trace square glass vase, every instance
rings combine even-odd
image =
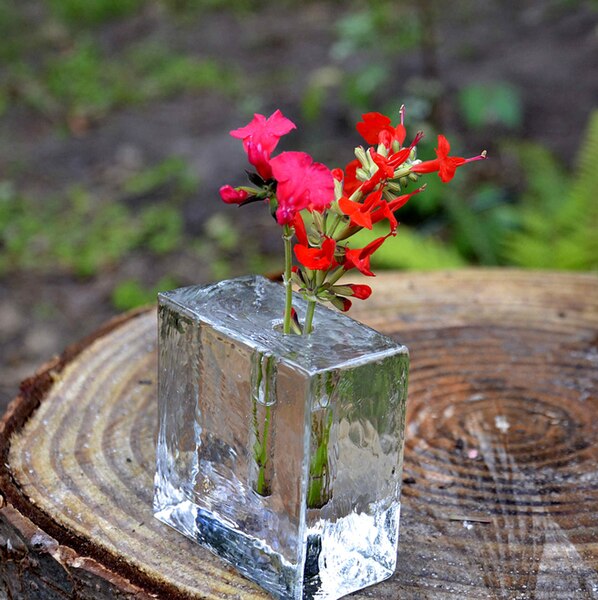
[[[284,288],[262,277],[243,277],[211,285],[184,288],[159,294],[159,427],[155,481],[154,516],[226,560],[240,572],[279,599],[334,599],[389,578],[396,568],[409,354],[406,347],[342,314],[320,306],[316,308],[313,333],[307,336],[281,334]],[[305,316],[306,302],[295,293],[293,303],[302,322]]]

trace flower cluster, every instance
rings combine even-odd
[[[368,146],[355,148],[355,159],[343,169],[329,169],[303,152],[285,152],[272,156],[281,137],[296,128],[278,109],[268,118],[257,113],[246,127],[231,131],[232,136],[242,140],[249,162],[256,170],[248,174],[251,186],[233,187],[227,184],[220,189],[221,198],[226,203],[242,205],[260,200],[269,204],[271,214],[282,227],[285,246],[285,281],[287,302],[284,323],[284,332],[310,333],[316,301],[328,302],[343,311],[350,309],[351,298],[366,299],[371,293],[369,286],[362,284],[338,284],[340,278],[348,271],[356,270],[367,276],[374,276],[370,266],[370,258],[390,236],[396,235],[398,224],[395,214],[410,198],[424,190],[424,185],[408,191],[409,185],[415,185],[423,174],[436,172],[445,184],[453,178],[457,168],[467,163],[486,158],[485,152],[471,158],[450,156],[450,144],[443,135],[439,135],[435,159],[423,161],[417,158],[417,145],[423,135],[420,131],[409,144],[405,145],[404,107],[400,107],[400,124],[393,126],[391,119],[377,112],[365,113],[356,127]],[[388,223],[388,233],[361,248],[353,248],[349,239],[363,228],[370,229],[378,222]],[[303,326],[298,323],[291,305],[293,282],[308,301],[306,320]],[[291,246],[298,265],[293,268]]]

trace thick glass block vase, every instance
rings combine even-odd
[[[188,287],[159,295],[159,428],[154,506],[156,517],[219,555],[279,599],[335,599],[390,577],[396,567],[408,365],[407,348],[342,314],[317,306],[312,335],[283,335],[280,330],[284,304],[283,287],[260,277],[245,277],[203,287]],[[302,322],[307,304],[299,295],[293,301]]]

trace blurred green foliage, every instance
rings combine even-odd
[[[95,25],[132,14],[142,6],[144,0],[48,0],[48,5],[53,16],[58,18],[69,25],[78,27],[82,25],[84,26]]]
[[[527,144],[519,148],[521,164],[524,164],[528,180],[528,187],[522,197],[519,212],[519,227],[505,238],[505,261],[522,267],[583,270],[598,269],[598,205],[596,201],[598,186],[598,111],[594,111],[590,120],[585,140],[579,153],[577,170],[572,177],[567,177],[558,163],[544,148]]]
[[[212,60],[180,55],[170,52],[154,42],[142,42],[129,48],[118,61],[104,56],[98,45],[89,37],[81,37],[68,51],[58,54],[50,54],[41,66],[37,67],[18,61],[10,66],[4,89],[8,86],[14,94],[21,97],[29,106],[55,120],[61,121],[75,117],[90,119],[101,118],[115,108],[149,101],[170,96],[184,91],[215,90],[231,94],[235,89],[235,78],[233,73]],[[0,98],[3,89],[0,83]]]
[[[111,300],[114,307],[118,310],[123,311],[155,303],[157,294],[162,291],[166,291],[178,287],[180,284],[176,278],[170,276],[166,276],[159,280],[157,284],[153,286],[148,286],[135,279],[128,279],[117,284],[113,290],[111,296]]]
[[[517,129],[523,124],[523,108],[519,92],[515,87],[505,82],[487,82],[471,84],[461,89],[459,96],[459,102],[462,114],[468,126],[474,129],[482,130],[494,125],[503,126],[510,129]]]
[[[451,247],[434,237],[419,234],[407,227],[401,226],[398,231],[397,236],[389,238],[371,258],[372,267],[381,269],[430,270],[455,268],[465,266],[466,262],[456,249]],[[359,248],[364,246],[375,238],[386,235],[388,228],[380,225],[371,231],[363,230],[351,239],[351,246]]]
[[[80,276],[91,276],[120,261],[131,252],[141,249],[159,255],[179,249],[184,239],[183,222],[179,207],[180,199],[190,194],[190,174],[181,171],[181,162],[171,160],[134,177],[125,188],[149,195],[168,180],[171,191],[162,198],[165,202],[148,204],[135,212],[125,202],[97,198],[84,189],[73,187],[65,194],[39,200],[19,195],[11,184],[5,180],[0,186],[0,275],[21,270],[48,272],[65,271]]]

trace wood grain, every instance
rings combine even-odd
[[[393,579],[353,596],[357,598],[598,598],[598,280],[595,276],[507,271],[476,270],[429,274],[386,274],[368,282],[375,288],[371,300],[356,303],[351,315],[407,344],[412,354],[399,564]],[[22,395],[11,406],[3,422],[1,482],[5,504],[0,510],[0,592],[12,582],[15,599],[32,581],[51,598],[91,597],[236,598],[267,598],[266,594],[207,552],[152,518],[151,507],[156,417],[155,344],[155,312],[149,310],[114,323],[25,384]],[[37,568],[22,568],[24,558],[38,560]],[[55,563],[53,567],[39,568],[40,558]]]

